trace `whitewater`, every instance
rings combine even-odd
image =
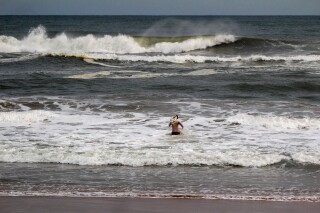
[[[225,43],[230,43],[236,41],[235,35],[221,35],[190,38],[180,42],[163,42],[157,43],[149,48],[141,46],[138,42],[135,41],[134,37],[126,35],[122,35],[114,36],[106,35],[102,37],[97,37],[91,34],[79,37],[74,37],[67,36],[64,32],[52,38],[47,37],[46,29],[42,26],[36,28],[31,30],[27,36],[20,40],[15,38],[16,37],[1,35],[0,38],[0,46],[1,52],[5,52],[9,53],[14,52],[24,52],[47,53],[45,54],[53,53],[57,54],[62,53],[78,53],[78,54],[91,52],[124,54],[127,53],[142,53],[153,52],[166,53],[185,52],[200,49],[207,49],[205,48]]]
[[[186,102],[180,104],[185,106],[179,111],[185,111],[183,123],[187,126],[182,137],[173,137],[167,134],[169,129],[165,128],[168,118],[152,112],[145,113],[139,112],[138,103],[131,111],[129,106],[125,113],[108,111],[103,103],[92,107],[90,103],[100,101],[94,100],[87,103],[74,102],[75,109],[70,108],[70,104],[61,104],[62,99],[50,100],[54,102],[64,111],[60,112],[51,112],[43,110],[27,110],[27,107],[20,106],[26,109],[19,112],[0,112],[0,120],[3,134],[0,155],[0,160],[4,162],[30,162],[63,163],[83,165],[115,165],[138,166],[152,165],[156,166],[175,165],[211,165],[222,166],[229,165],[249,167],[258,167],[293,161],[297,164],[313,164],[320,165],[319,156],[320,147],[317,142],[317,134],[320,128],[320,119],[307,117],[299,118],[293,118],[283,115],[274,116],[269,114],[253,115],[249,113],[228,113],[229,110],[219,110],[214,106]],[[125,108],[131,103],[121,102],[114,106]],[[246,135],[239,135],[232,132],[236,130]],[[24,141],[24,145],[20,146],[16,141]],[[201,115],[203,110],[207,111],[205,115]],[[290,141],[290,145],[285,143],[286,139]],[[271,139],[269,135],[278,135]],[[168,103],[168,108],[175,103]],[[97,113],[97,109],[104,111]],[[51,138],[58,138],[53,142]],[[255,138],[259,138],[259,145]],[[308,140],[307,146],[303,145]],[[284,152],[282,147],[286,147]],[[22,133],[19,129],[23,129]]]
[[[320,202],[319,182],[320,148],[319,132],[320,128],[320,40],[319,17],[119,17],[109,16],[89,17],[13,16],[0,19],[0,45],[0,196],[14,195],[37,196],[176,197],[180,196],[214,199],[233,199]],[[175,113],[183,124],[182,135],[171,135],[169,121]]]

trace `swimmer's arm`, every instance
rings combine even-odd
[[[169,125],[169,127],[173,124],[170,122]]]
[[[179,122],[179,124],[183,129],[184,127],[182,124],[182,123]]]

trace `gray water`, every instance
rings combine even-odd
[[[320,191],[319,187],[320,143],[319,139],[320,119],[319,109],[320,28],[320,18],[316,16],[291,17],[197,17],[181,16],[177,17],[103,16],[0,16],[0,131],[0,194],[5,195],[109,196],[188,196],[213,198],[260,199],[283,200],[319,200]],[[177,113],[185,127],[181,136],[171,136],[168,124],[171,116]]]

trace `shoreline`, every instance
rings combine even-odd
[[[145,212],[160,212],[167,213],[172,212],[179,213],[198,212],[196,213],[207,212],[232,212],[245,213],[253,211],[263,213],[271,212],[275,213],[279,212],[284,213],[288,212],[293,213],[303,212],[316,213],[320,211],[320,202],[296,201],[297,202],[255,200],[207,199],[173,198],[133,198],[111,197],[62,197],[8,196],[0,196],[0,205],[3,212],[60,212],[126,212],[134,213]]]
[[[159,195],[152,194],[144,195],[112,194],[106,195],[86,193],[72,194],[73,193],[61,194],[54,194],[32,193],[0,193],[0,197],[31,197],[54,198],[93,198],[106,199],[110,198],[129,199],[175,199],[198,200],[218,200],[241,201],[255,201],[278,202],[284,202],[291,203],[291,202],[295,203],[299,202],[316,203],[320,203],[320,197],[316,196],[296,196],[292,197],[292,196],[285,197],[259,196],[248,196],[226,195],[202,195],[180,194],[166,194],[162,195],[158,194]]]

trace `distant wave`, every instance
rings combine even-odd
[[[230,43],[236,41],[236,37],[233,35],[229,35],[223,34],[211,36],[196,36],[167,38],[151,37],[134,37],[126,35],[118,35],[116,36],[106,35],[102,37],[97,37],[91,34],[84,36],[74,37],[67,36],[64,32],[52,38],[47,37],[46,29],[42,26],[32,29],[27,36],[20,40],[12,36],[0,35],[0,50],[5,53],[18,52],[52,53],[88,53],[92,52],[124,54],[127,53],[145,53],[154,52],[165,53],[186,52],[196,50],[203,49],[225,43]]]
[[[226,57],[210,55],[200,55],[192,54],[192,51],[199,50],[204,50],[210,48],[230,48],[235,49],[244,47],[249,50],[258,49],[268,48],[274,46],[288,46],[294,48],[298,48],[301,46],[289,42],[256,38],[242,38],[229,34],[207,35],[179,36],[175,37],[141,36],[118,35],[116,36],[106,35],[99,37],[89,34],[84,36],[72,37],[67,35],[63,32],[51,38],[47,35],[46,29],[42,25],[32,29],[26,37],[20,39],[10,36],[0,35],[0,52],[7,54],[16,53],[20,54],[0,58],[0,63],[16,62],[34,59],[42,55],[47,56],[79,57],[84,59],[97,60],[103,60],[154,62],[184,63],[191,62],[197,63],[214,62],[252,62],[292,61],[300,61],[307,62],[320,61],[320,55],[311,54],[289,55],[265,55],[253,53],[252,55],[244,56],[230,56]],[[96,61],[91,61],[90,63],[102,64]],[[105,65],[103,66],[115,67],[111,65]]]
[[[159,55],[143,55],[121,54],[100,54],[90,53],[86,54],[80,53],[63,53],[59,54],[55,53],[49,53],[48,56],[74,57],[77,57],[85,59],[102,60],[128,61],[135,62],[160,62],[181,63],[194,62],[194,63],[217,62],[271,62],[275,61],[282,62],[311,62],[320,61],[320,55],[303,55],[285,56],[281,55],[273,56],[262,55],[240,56],[229,57],[215,56],[211,56],[193,55],[189,54],[183,55],[178,54],[172,55],[167,55],[163,54]]]
[[[261,38],[245,37],[238,37],[236,41],[232,43],[224,44],[219,45],[219,47],[238,48],[255,49],[253,48],[266,49],[276,47],[288,47],[292,49],[298,49],[306,46],[298,43],[299,42],[293,41],[280,40],[272,39]]]
[[[276,46],[288,46],[294,48],[302,47],[301,45],[290,43],[290,42],[266,39],[256,38],[237,37],[234,35],[229,34],[207,35],[179,36],[168,37],[152,36],[140,36],[118,35],[117,36],[105,35],[102,37],[98,37],[91,34],[88,34],[84,36],[72,37],[68,36],[63,32],[52,38],[49,38],[45,29],[42,25],[32,29],[27,36],[20,40],[12,36],[0,35],[0,51],[5,53],[20,52],[47,53],[94,53],[92,52],[121,54],[132,53],[148,53],[152,52],[165,53],[172,53],[185,52],[219,46],[220,47],[236,48],[243,47],[247,49],[256,48],[262,48]]]
[[[250,91],[255,91],[259,90],[260,92],[273,90],[278,91],[288,92],[291,91],[298,91],[315,92],[319,92],[320,90],[320,84],[316,82],[301,81],[297,81],[297,82],[290,83],[286,83],[280,82],[283,84],[271,83],[264,83],[266,82],[260,83],[240,83],[230,84],[229,86],[233,89],[237,91],[245,91],[243,92]]]

